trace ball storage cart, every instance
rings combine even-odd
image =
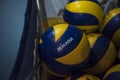
[[[84,63],[88,60],[89,60],[87,56],[91,53],[91,49],[89,49],[95,40],[92,42],[91,40],[90,46],[85,46],[87,45],[89,40],[85,40],[89,37],[90,41],[94,35],[99,35],[96,37],[92,39],[100,40],[97,38],[101,37],[101,36],[97,33],[100,33],[99,30],[98,30],[102,23],[99,19],[99,24],[96,23],[94,28],[93,23],[87,23],[91,26],[93,26],[94,32],[89,31],[87,32],[89,33],[83,32],[87,30],[82,30],[79,32],[77,27],[81,26],[81,25],[82,23],[80,25],[74,24],[74,25],[69,23],[69,22],[65,21],[67,19],[66,16],[64,21],[63,17],[64,13],[65,15],[64,10],[67,3],[68,5],[67,9],[70,9],[70,5],[74,6],[73,2],[82,1],[79,3],[86,4],[92,4],[92,7],[89,9],[94,9],[100,12],[102,11],[95,9],[93,5],[94,5],[95,5],[97,8],[100,4],[103,11],[103,17],[110,10],[118,7],[117,4],[117,0],[109,0],[104,3],[101,2],[105,0],[98,0],[98,4],[96,0],[28,0],[25,16],[24,24],[24,28],[19,47],[18,56],[14,67],[10,77],[10,80],[77,80],[75,79],[82,80],[100,80],[105,79],[109,72],[105,75],[104,79],[103,78],[104,75],[102,74],[99,75],[93,72],[93,75],[89,70],[90,66],[93,66],[93,64],[89,64],[89,67],[84,66],[80,66],[85,64],[82,64]],[[52,33],[56,33],[57,37],[55,40],[59,39],[62,35],[63,34],[68,31],[72,31],[73,33],[65,35],[65,39],[69,36],[75,37],[76,38],[71,38],[71,37],[65,41],[65,44],[61,44],[57,49],[59,52],[63,49],[68,45],[75,40],[74,44],[76,44],[74,47],[77,48],[75,52],[78,52],[78,50],[85,53],[84,55],[83,55],[85,60],[84,61],[82,59],[80,56],[77,56],[73,54],[72,52],[73,56],[69,55],[68,55],[67,59],[66,57],[57,59],[56,55],[52,55],[56,58],[55,64],[57,65],[57,64],[61,66],[65,71],[65,76],[62,75],[62,71],[57,70],[53,71],[50,64],[49,65],[49,58],[52,59],[53,57],[49,57],[49,54],[53,52],[47,51],[49,50],[54,48],[49,47],[50,44],[49,39],[53,40],[52,39],[52,35],[48,35],[49,34],[45,32],[48,31]],[[64,24],[66,25],[61,25],[71,29],[68,30],[63,28],[58,28],[54,27],[54,25],[61,26],[57,24]],[[48,40],[48,46],[44,46],[40,47],[43,41],[43,38],[47,38],[44,40]],[[112,63],[111,59],[109,63],[111,65],[116,64],[120,62],[118,58],[117,58],[115,63],[115,60],[113,64]],[[114,46],[110,47],[111,51],[110,55],[111,54],[114,56],[115,49],[114,51]],[[73,59],[73,62],[80,63],[80,64],[81,65],[75,65],[75,63],[70,62],[70,63],[65,62],[65,60],[72,61],[71,59]],[[74,66],[67,66],[70,69],[74,69],[69,72],[67,68],[66,70],[66,65],[64,64],[71,65],[71,64]],[[82,10],[88,12],[87,14],[94,14],[94,12],[89,12],[91,10]],[[108,40],[109,41],[102,44],[106,44],[105,46],[112,43]],[[79,70],[78,66],[83,70],[77,73],[75,71]],[[76,56],[77,58],[81,58],[81,61],[76,61],[78,60],[73,57]],[[56,30],[56,32],[51,32],[50,31],[51,28],[54,28],[54,31]],[[97,66],[90,70],[96,70],[99,64]],[[85,36],[76,37],[76,35],[82,35],[84,34]],[[49,37],[42,37],[45,33]],[[77,39],[81,39],[82,43],[79,42],[78,43]],[[106,37],[104,40],[103,37],[105,36],[102,36],[102,41],[106,40]],[[98,18],[102,15],[98,16],[100,15],[95,14]],[[42,51],[39,50],[41,49],[45,49],[46,51]],[[48,53],[47,58],[46,56],[44,52]],[[99,46],[98,46],[94,44],[97,47],[94,49],[98,49]],[[65,55],[68,53],[62,52],[64,53],[60,53]],[[66,52],[68,51],[70,52],[66,47]],[[95,4],[91,3],[95,1],[96,3]],[[79,43],[80,47],[76,46]],[[58,62],[62,63],[62,65],[57,63]],[[70,15],[66,15],[68,16],[72,15],[70,11]],[[96,19],[94,19],[89,18],[94,21]],[[82,47],[87,47],[87,49],[85,49]],[[99,25],[97,29],[96,25]],[[101,61],[102,64],[105,61]],[[47,67],[51,68],[51,70],[47,68]],[[62,31],[59,33],[60,29]],[[58,42],[62,40],[61,38]],[[44,57],[46,59],[41,59]],[[71,67],[76,67],[75,69]],[[83,25],[82,25],[83,28],[85,26]],[[108,58],[109,59],[108,55],[106,58]],[[93,63],[97,63],[98,62],[93,62]],[[91,34],[90,36],[87,34]],[[49,48],[47,50],[45,48]],[[94,61],[94,59],[90,60]],[[52,64],[52,60],[50,62]],[[64,67],[63,65],[65,65],[65,69]],[[109,78],[105,80],[109,80]],[[54,46],[55,48],[55,45],[51,45]],[[107,51],[106,54],[104,55],[107,55]],[[86,29],[89,30],[89,28]],[[94,33],[96,33],[98,34],[94,34]],[[82,48],[84,49],[80,49],[80,48]],[[118,52],[117,49],[116,52]],[[83,62],[82,61],[84,62],[82,63],[79,62]],[[90,1],[88,2],[85,1]],[[41,53],[41,52],[42,52],[42,56]],[[62,56],[64,55],[59,55]]]

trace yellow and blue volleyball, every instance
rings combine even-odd
[[[41,57],[42,56],[44,63],[44,64],[47,68],[48,72],[49,72],[54,75],[62,77],[76,73],[79,70],[83,68],[86,66],[88,59],[90,50],[90,46],[87,38],[85,34],[85,33],[77,28],[71,25],[65,24],[57,24],[47,30],[42,36],[40,40],[39,49]]]
[[[97,28],[98,30],[98,27],[102,20],[103,15],[103,11],[100,5],[101,4],[99,4],[94,0],[73,0],[69,2],[68,2],[65,7],[64,9],[63,16],[64,20],[68,23],[72,25],[79,26],[77,27],[84,31],[88,33],[95,31]]]
[[[109,39],[104,36],[100,34],[96,34],[95,33],[87,35],[91,48],[90,58],[88,64],[87,68],[84,70],[83,71],[88,73],[91,74],[96,75],[104,73],[114,62],[116,58],[117,54],[116,53],[116,49],[113,43]]]
[[[103,80],[120,80],[120,64],[116,64],[118,65],[115,65],[108,70],[105,74]]]
[[[102,80],[93,75],[89,74],[83,74],[85,75],[80,76],[82,75],[78,75],[70,77],[64,80]]]
[[[114,9],[113,9],[106,14],[100,29],[100,32],[104,34],[106,36],[113,41],[114,44],[118,47],[120,47],[120,35],[119,37],[120,31],[120,8],[116,8]]]

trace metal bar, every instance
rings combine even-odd
[[[48,26],[47,18],[45,9],[45,5],[44,0],[37,0],[38,12],[38,17],[40,20],[39,19],[41,26],[42,30],[42,34],[43,33],[47,30]]]
[[[37,17],[37,21],[38,31],[37,29],[38,35],[38,39],[40,38],[43,33],[47,30],[48,26],[47,18],[45,8],[44,0],[36,0],[37,4],[38,13]],[[40,80],[48,80],[47,72],[46,71],[43,67],[42,64],[42,59],[40,59],[40,63],[38,71],[39,71],[39,76]],[[38,41],[39,44],[39,40]]]

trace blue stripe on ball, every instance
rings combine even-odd
[[[109,47],[110,41],[110,40],[103,36],[102,36],[98,37],[98,38],[95,43],[93,47],[91,49],[90,58],[88,63],[89,63],[87,67],[88,68],[90,68],[97,64],[103,57],[106,53]]]
[[[111,39],[112,39],[112,38],[114,34],[120,27],[120,14],[117,15],[108,22],[105,26],[102,33],[106,35],[104,36],[106,36]]]
[[[59,74],[60,75],[68,75],[75,74],[79,71],[80,73],[81,69],[83,69],[85,67],[87,62],[88,62],[88,58],[87,58],[81,63],[74,65],[68,65],[62,64],[50,58],[48,58],[44,60],[48,68],[55,73]],[[43,59],[44,59],[44,58],[43,57]],[[61,71],[61,69],[62,69],[62,70]]]
[[[82,38],[83,34],[83,32],[76,28],[70,25],[69,25],[68,29],[67,29],[60,39],[55,42],[54,37],[54,33],[53,29],[51,29],[46,33],[44,34],[42,38],[43,42],[40,46],[40,51],[43,51],[41,52],[44,56],[48,57],[57,58],[64,56],[69,53],[74,49],[75,49],[77,45],[78,45]],[[61,50],[59,52],[58,49],[60,46],[61,45],[65,44],[65,42],[69,39],[72,38],[74,39]]]
[[[112,72],[111,74],[107,75],[107,77],[103,80],[120,80],[120,72]]]
[[[73,13],[65,9],[64,12],[63,17],[66,22],[73,25],[83,26],[94,25],[98,25],[99,23],[99,22],[95,16],[93,15],[92,15],[85,13]]]

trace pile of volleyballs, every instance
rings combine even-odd
[[[43,60],[43,65],[46,70],[51,74],[58,77],[62,77],[67,78],[64,80],[101,80],[99,76],[100,75],[104,76],[101,78],[104,80],[120,80],[120,64],[115,64],[117,65],[113,66],[115,62],[117,55],[117,50],[120,46],[120,8],[117,8],[110,11],[106,14],[104,15],[100,3],[95,0],[71,0],[71,1],[67,3],[64,9],[63,18],[64,19],[66,23],[64,24],[58,24],[54,25],[45,32],[40,39],[39,46],[39,50],[40,56]]]

